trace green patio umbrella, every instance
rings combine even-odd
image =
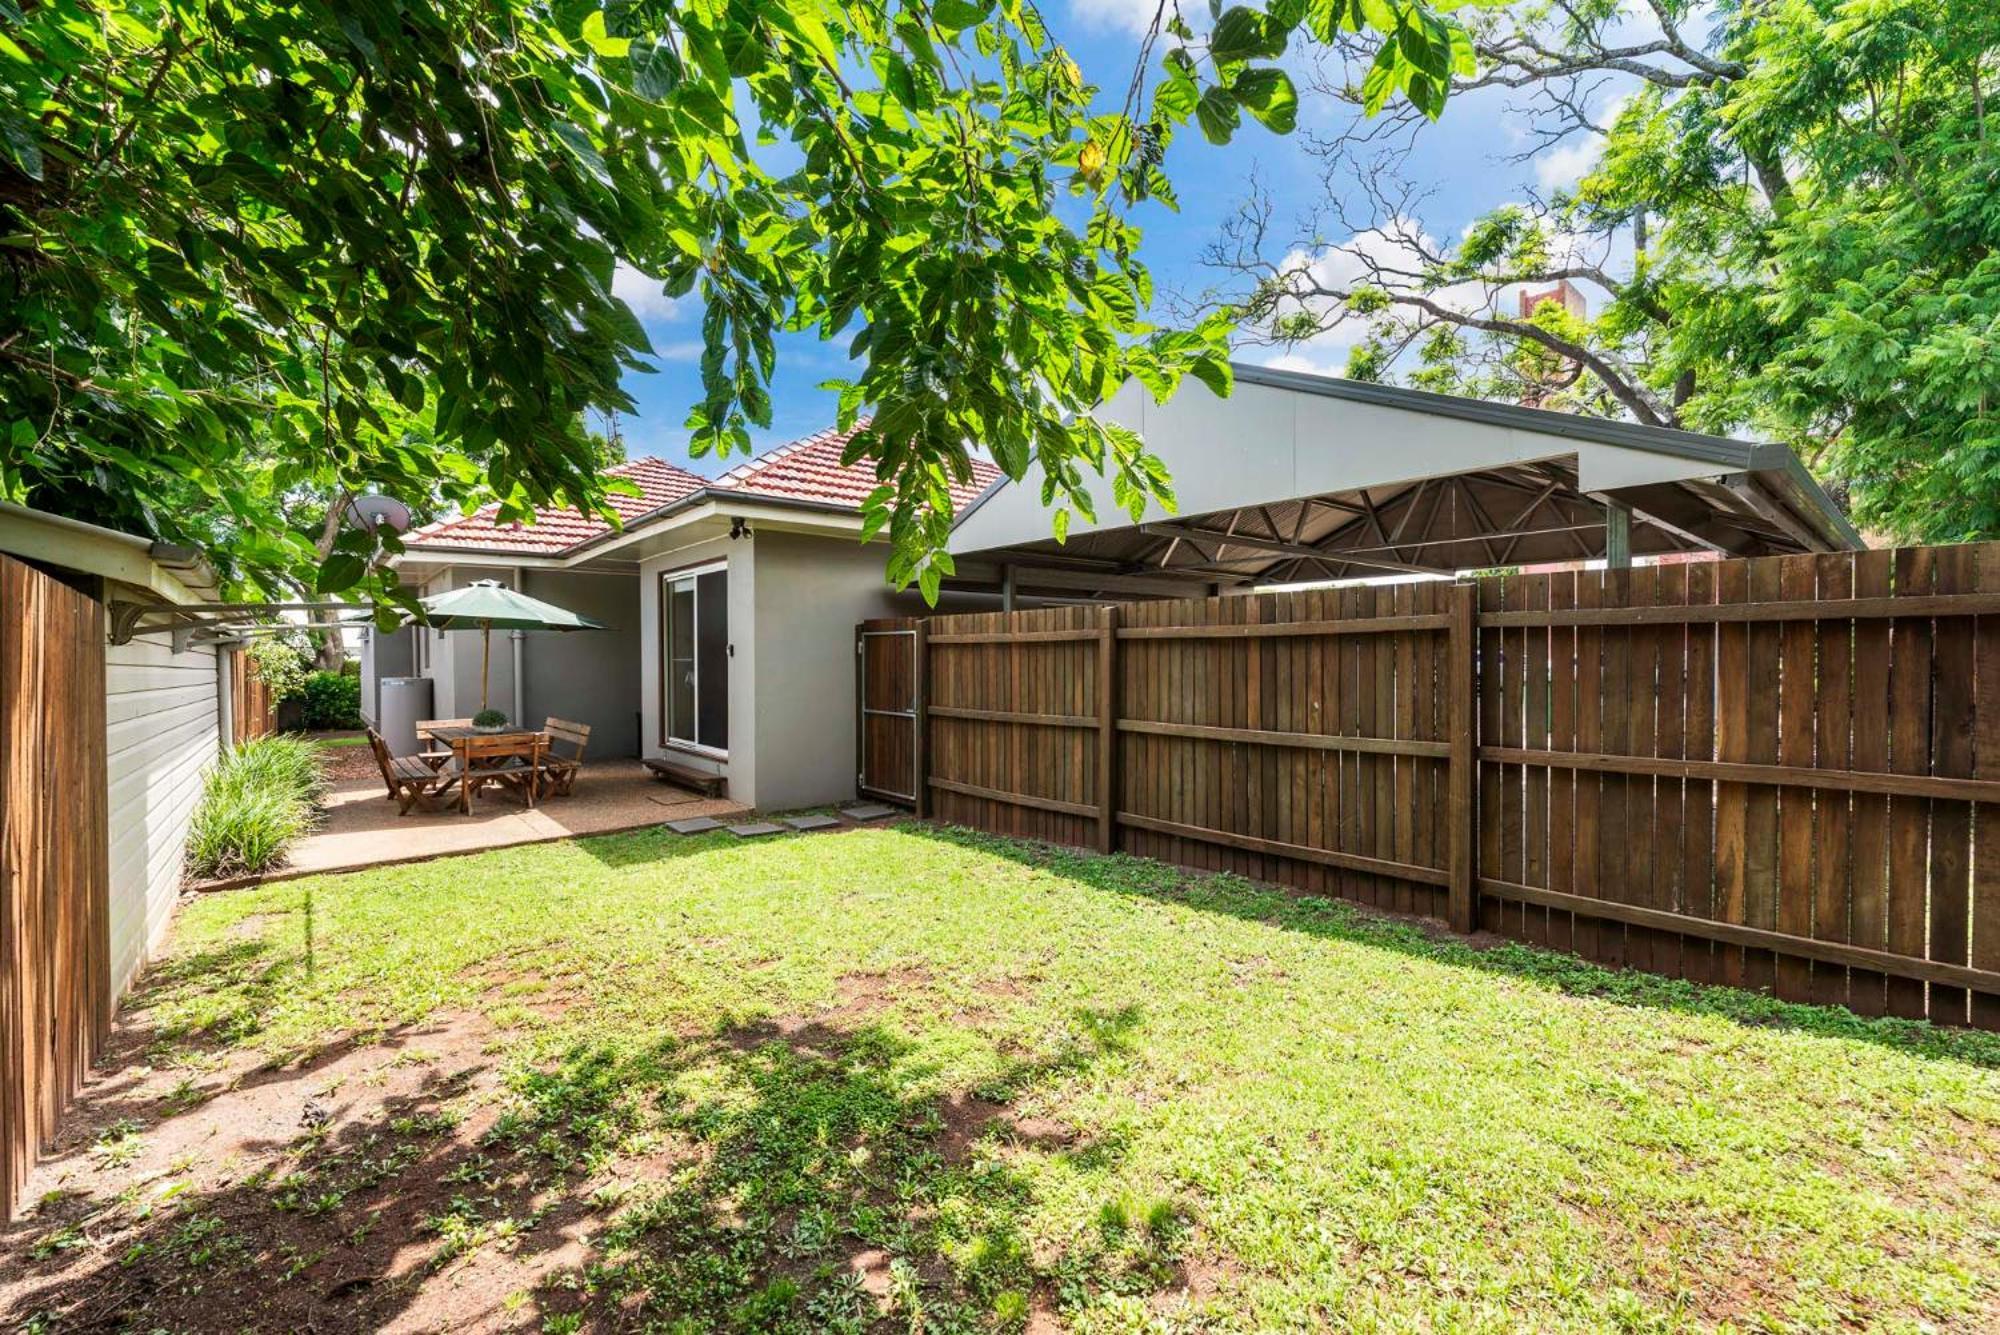
[[[495,628],[506,630],[550,630],[563,631],[608,629],[602,623],[528,596],[490,579],[421,599],[427,625],[444,630],[480,630],[483,634],[481,711],[487,708],[487,681],[490,664],[490,631]]]

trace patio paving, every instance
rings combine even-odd
[[[378,776],[335,780],[322,825],[293,846],[286,867],[264,875],[206,883],[195,888],[213,889],[405,862],[499,847],[640,828],[700,817],[742,820],[752,809],[726,799],[709,799],[657,781],[634,760],[609,760],[583,766],[570,797],[550,797],[527,809],[510,793],[489,791],[474,800],[472,815],[461,814],[455,805],[437,812],[414,811],[401,817]]]

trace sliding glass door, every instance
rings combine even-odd
[[[663,672],[661,742],[723,755],[728,749],[728,642],[726,562],[661,575],[662,668]]]

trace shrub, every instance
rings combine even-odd
[[[323,747],[315,741],[295,736],[274,735],[252,740],[236,748],[225,758],[224,766],[231,767],[244,783],[256,789],[296,794],[310,807],[316,807],[326,795],[327,783],[322,766]]]
[[[359,711],[360,701],[360,683],[357,677],[349,677],[336,672],[321,671],[312,673],[306,680],[304,694],[304,725],[308,730],[353,729],[363,726]]]
[[[496,728],[505,726],[508,721],[507,715],[502,710],[487,708],[479,711],[472,716],[473,726],[485,728]]]
[[[312,826],[326,787],[320,764],[320,745],[307,739],[276,735],[251,740],[226,753],[208,776],[191,826],[186,855],[187,874],[194,880],[265,871],[281,863],[289,843]]]
[[[310,670],[311,658],[301,642],[301,637],[291,631],[254,639],[246,651],[256,665],[258,675],[269,690],[274,702],[282,702],[299,697],[303,693]]]

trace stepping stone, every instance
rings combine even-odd
[[[834,817],[822,814],[809,814],[785,818],[783,823],[798,831],[808,831],[839,826],[843,823]]]
[[[871,803],[842,808],[842,813],[852,819],[859,821],[871,821],[895,814],[895,809],[886,805]]]
[[[709,817],[695,817],[665,822],[667,827],[676,833],[685,835],[702,833],[722,828],[722,822]]]
[[[741,838],[750,838],[774,834],[781,832],[781,826],[765,821],[759,821],[728,826],[729,832]]]

